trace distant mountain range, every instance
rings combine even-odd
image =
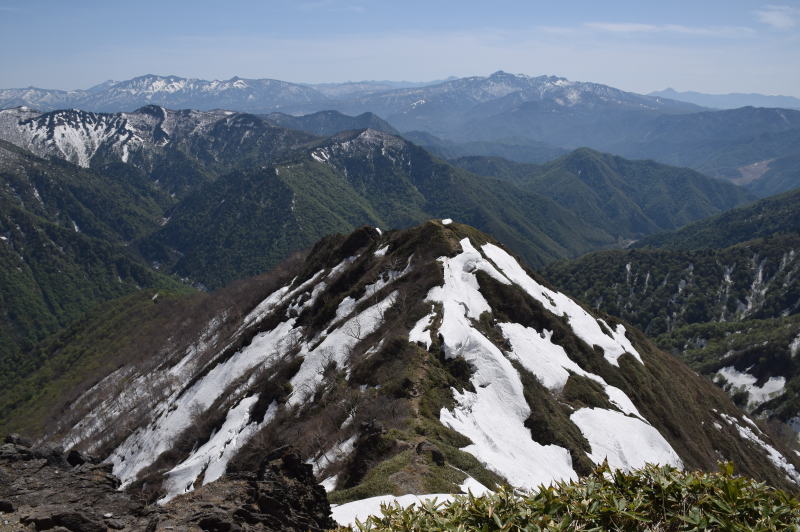
[[[742,93],[712,94],[689,91],[680,92],[670,88],[652,92],[648,96],[667,98],[711,108],[730,109],[749,106],[756,107],[789,108],[800,109],[800,98],[790,96],[768,95],[753,93]]]
[[[720,111],[660,96],[635,94],[597,83],[577,82],[554,76],[529,76],[498,71],[488,76],[475,76],[417,85],[376,82],[306,85],[267,79],[240,79],[213,81],[149,75],[119,82],[108,82],[84,91],[50,91],[42,89],[0,89],[0,107],[24,106],[42,111],[75,107],[87,111],[128,112],[149,104],[175,109],[226,110],[272,115],[277,124],[327,136],[341,126],[333,123],[333,111],[363,118],[352,125],[402,134],[444,158],[474,155],[499,156],[523,162],[543,162],[581,146],[638,159],[651,158],[667,164],[689,167],[709,175],[739,183],[761,197],[800,186],[800,176],[792,163],[800,154],[800,110],[746,107]]]
[[[692,105],[621,91],[601,84],[573,82],[553,76],[534,77],[497,72],[487,77],[452,78],[442,82],[420,83],[396,82],[365,82],[307,85],[271,79],[247,79],[236,77],[226,80],[205,80],[172,76],[146,75],[123,81],[108,81],[86,90],[63,91],[36,88],[0,89],[0,107],[30,106],[43,111],[70,108],[108,112],[129,111],[148,104],[156,104],[178,109],[187,108],[200,110],[223,109],[252,112],[267,112],[277,110],[292,112],[334,109],[353,114],[373,112],[391,120],[410,112],[409,120],[418,120],[443,105],[456,109],[514,96],[516,101],[550,101],[557,105],[570,107],[586,101],[603,101],[624,106],[682,110],[697,109]],[[410,129],[400,123],[399,129]]]

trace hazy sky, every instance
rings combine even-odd
[[[599,82],[642,93],[664,88],[710,92],[755,92],[800,96],[800,0],[770,3],[739,0],[604,1],[470,0],[294,0],[158,1],[0,0],[0,87],[86,88],[107,79],[125,79],[148,73],[223,80],[235,76],[309,82],[374,79],[415,80],[441,79],[448,76],[485,75],[500,69],[515,73],[560,75],[574,80]]]

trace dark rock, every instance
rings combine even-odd
[[[268,454],[257,471],[240,471],[175,499],[165,506],[143,506],[132,493],[118,491],[119,481],[112,473],[111,464],[98,464],[90,457],[76,451],[65,453],[57,446],[27,447],[10,441],[0,446],[0,511],[14,511],[20,515],[20,523],[30,530],[64,530],[72,532],[96,532],[110,530],[186,530],[199,528],[211,532],[241,532],[255,530],[270,532],[319,532],[336,527],[324,489],[316,483],[311,465],[305,463],[294,449],[285,447]]]
[[[72,450],[67,453],[66,460],[68,464],[74,467],[85,464],[90,461],[89,459],[80,452],[76,450]]]
[[[444,456],[442,452],[433,444],[427,441],[423,441],[418,444],[416,448],[416,453],[419,455],[430,454],[432,460],[436,465],[440,466],[444,466],[446,461]]]
[[[124,530],[126,527],[125,523],[121,520],[112,518],[107,520],[106,518],[105,523],[108,528],[115,530]]]
[[[54,524],[60,525],[74,532],[106,532],[107,527],[89,518],[83,513],[74,511],[53,515]]]
[[[242,521],[248,524],[256,524],[261,522],[260,516],[254,513],[248,509],[243,506],[235,511],[233,515],[238,521]]]
[[[209,515],[207,515],[201,518],[197,521],[197,525],[202,529],[209,532],[237,532],[242,530],[239,525],[229,520],[227,516],[217,513]]]
[[[266,495],[261,495],[258,499],[258,506],[261,512],[267,514],[277,515],[283,513],[284,509],[286,508],[284,504],[277,500],[273,497]]]
[[[52,516],[45,513],[36,512],[36,514],[23,516],[20,518],[20,522],[25,525],[32,524],[36,530],[49,530],[56,526],[56,524]]]
[[[69,465],[64,454],[64,450],[62,447],[55,445],[48,444],[32,449],[33,458],[45,459],[49,465],[60,467],[69,467]]]
[[[5,460],[13,462],[16,461],[24,461],[33,459],[34,455],[31,450],[27,447],[12,443],[7,443],[0,446],[0,460]]]
[[[30,448],[33,444],[32,440],[15,433],[16,434],[10,434],[5,437],[5,443],[9,443],[21,446]]]
[[[378,422],[374,419],[360,423],[360,432],[365,435],[381,434],[385,432],[383,425]]]

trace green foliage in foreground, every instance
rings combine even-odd
[[[469,496],[459,497],[449,504],[432,502],[405,510],[395,506],[383,506],[383,516],[370,518],[356,527],[360,532],[407,531],[487,531],[625,530],[680,531],[687,530],[768,531],[800,530],[800,503],[783,492],[746,478],[734,476],[732,463],[723,464],[721,473],[683,472],[671,467],[650,465],[632,472],[611,471],[605,463],[592,474],[576,482],[560,483],[520,497],[507,488],[481,498]]]

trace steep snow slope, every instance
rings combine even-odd
[[[550,288],[486,235],[450,220],[387,233],[365,227],[346,237],[328,237],[315,246],[294,278],[287,278],[244,311],[226,304],[225,290],[208,301],[218,309],[204,325],[168,331],[142,362],[123,364],[66,405],[61,424],[46,437],[108,456],[125,487],[150,490],[151,498],[166,501],[219,478],[227,472],[255,468],[266,450],[288,443],[296,445],[337,503],[394,493],[458,493],[479,485],[491,489],[502,481],[527,490],[558,480],[575,479],[606,459],[612,467],[627,469],[654,462],[689,468],[714,468],[717,459],[735,459],[742,471],[780,485],[800,481],[794,459],[734,407],[724,394],[648,343],[639,333],[610,317],[597,317]]]

